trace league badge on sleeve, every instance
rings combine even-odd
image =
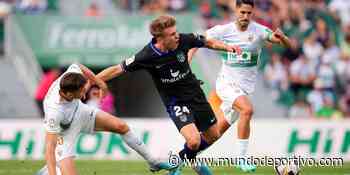
[[[129,65],[135,61],[135,56],[133,56],[125,60],[125,64],[128,66]]]

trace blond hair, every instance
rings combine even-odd
[[[168,15],[163,15],[161,16],[160,16],[151,22],[150,27],[150,32],[152,36],[156,38],[162,35],[164,30],[164,29],[175,26],[176,25],[176,21],[175,17]]]

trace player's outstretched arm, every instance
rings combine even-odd
[[[98,78],[104,81],[107,81],[114,78],[119,76],[120,75],[124,72],[122,68],[121,64],[117,64],[119,65],[111,66],[105,69],[99,73],[97,74],[97,78]]]
[[[190,65],[191,63],[194,55],[198,50],[198,48],[193,48],[189,50],[188,55],[188,61]],[[204,34],[204,37],[207,38],[206,34]]]
[[[107,84],[101,79],[96,76],[90,69],[85,66],[81,64],[79,64],[79,66],[83,73],[86,78],[94,84],[96,84],[101,90],[100,92],[102,97],[106,95],[104,94],[107,94],[108,88]]]
[[[270,40],[272,43],[276,43],[288,48],[292,47],[291,46],[291,44],[289,39],[279,28],[275,30],[272,34],[272,36]]]
[[[228,45],[223,42],[222,41],[210,38],[211,39],[206,39],[206,47],[210,49],[217,50],[225,51],[230,52],[236,52],[237,54],[241,54],[242,51],[240,47],[235,45]]]
[[[56,133],[52,133],[46,132],[45,147],[46,145],[45,152],[45,157],[47,164],[49,175],[56,175],[56,162],[55,151],[57,144],[58,135]]]
[[[197,52],[198,48],[193,48],[189,50],[188,55],[188,60],[189,64],[191,64],[194,54]]]

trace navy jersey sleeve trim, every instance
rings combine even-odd
[[[124,62],[123,60],[121,64],[120,64],[123,72],[127,72],[126,67],[125,59]]]
[[[160,56],[167,54],[169,53],[167,52],[163,52],[156,47],[155,47],[154,43],[156,43],[156,40],[153,38],[149,45],[152,50]]]

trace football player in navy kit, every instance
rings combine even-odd
[[[176,21],[173,16],[164,15],[154,19],[150,25],[150,32],[154,38],[140,51],[133,56],[116,65],[107,68],[98,74],[97,77],[107,81],[120,75],[126,72],[132,72],[143,69],[150,73],[163,102],[170,117],[186,141],[183,149],[179,154],[182,159],[186,158],[191,159],[195,158],[198,152],[207,148],[220,137],[216,122],[216,118],[200,86],[200,84],[191,70],[187,57],[188,51],[193,48],[208,47],[206,48],[231,52],[240,52],[240,48],[235,46],[229,45],[214,39],[207,39],[202,35],[178,33],[176,29]],[[209,170],[203,168],[196,171],[200,174],[210,174]]]

